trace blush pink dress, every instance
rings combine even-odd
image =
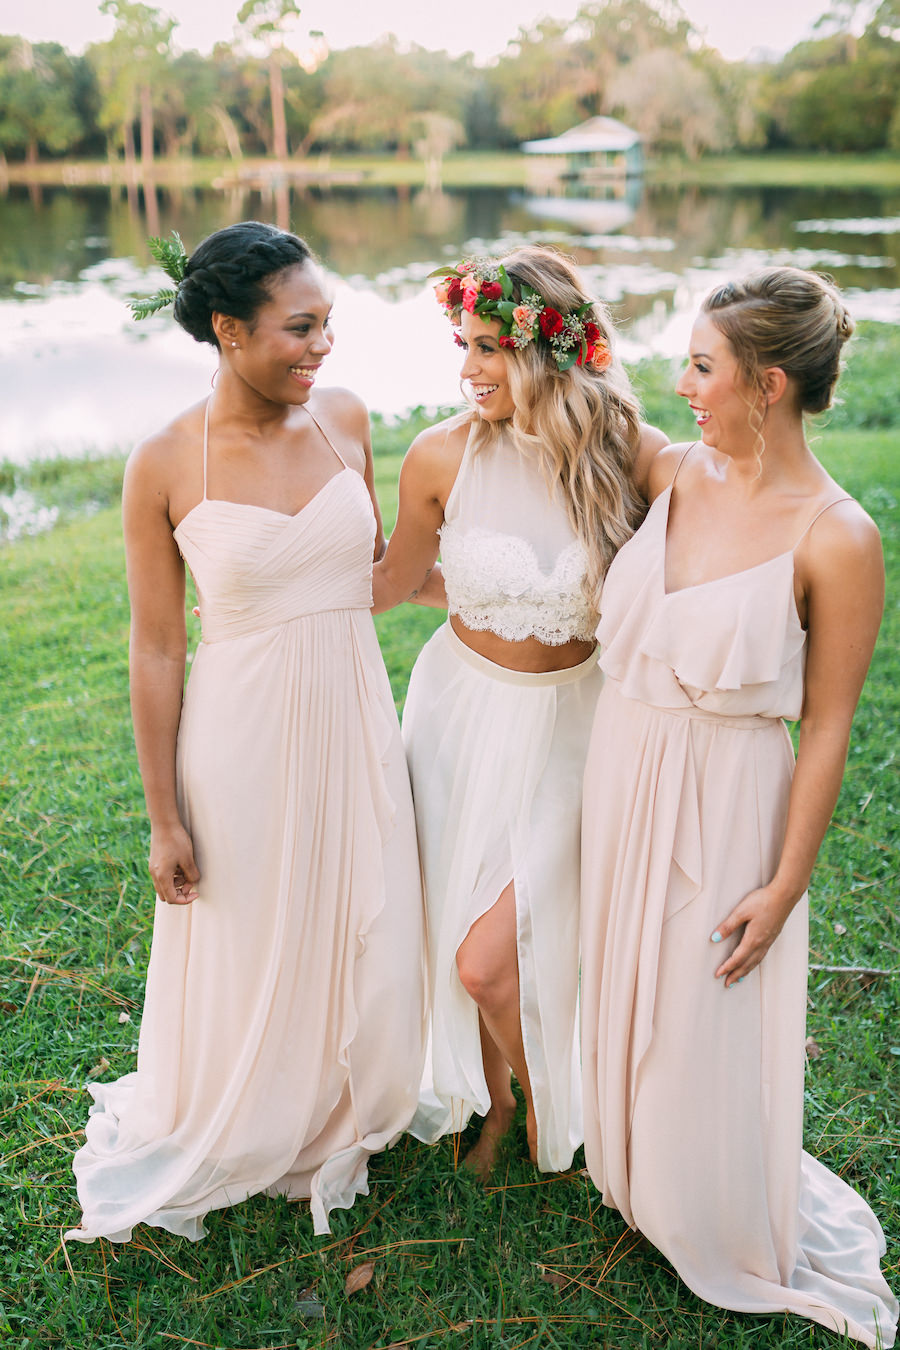
[[[370,611],[375,520],[364,479],[336,458],[334,475],[296,516],[207,496],[204,447],[204,495],[174,532],[198,588],[203,637],[192,664],[178,735],[177,772],[180,805],[200,870],[199,899],[186,908],[157,902],[136,1073],[95,1086],[85,1145],[73,1160],[84,1223],[68,1239],[127,1241],[139,1221],[195,1239],[204,1235],[203,1215],[263,1191],[310,1198],[315,1232],[328,1231],[328,1213],[367,1191],[367,1161],[406,1128],[416,1105],[424,1052],[423,910],[410,788],[397,718]]]
[[[772,879],[781,850],[793,768],[793,751],[784,720],[801,714],[806,638],[794,602],[792,550],[734,575],[666,594],[664,558],[671,486],[656,499],[643,526],[618,554],[605,581],[599,635],[604,675],[587,763],[583,816],[582,947],[582,1017],[585,1146],[588,1169],[602,1197],[666,1256],[692,1291],[715,1305],[747,1312],[794,1312],[869,1345],[893,1346],[898,1307],[878,1267],[886,1242],[875,1216],[857,1192],[802,1149],[808,901],[800,901],[760,966],[727,992],[713,974],[733,944],[712,945],[709,935],[744,895]]]

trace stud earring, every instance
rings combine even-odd
[[[234,340],[232,340],[231,345],[234,349],[238,346],[237,342]]]

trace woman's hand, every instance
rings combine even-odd
[[[722,942],[743,927],[739,942],[731,954],[715,971],[716,978],[723,977],[725,989],[745,978],[755,967],[759,965],[781,931],[796,899],[787,901],[770,885],[753,891],[745,896],[711,935],[710,940],[714,943]]]
[[[195,862],[191,838],[183,827],[179,824],[165,829],[151,828],[151,842],[148,866],[158,897],[168,904],[190,904],[199,897],[195,885],[199,880],[200,874]]]

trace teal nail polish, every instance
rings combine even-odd
[[[721,933],[716,930],[711,934],[711,940],[713,943],[717,943],[721,942],[722,938]]]
[[[741,983],[744,982],[745,977],[739,977],[737,983]]]

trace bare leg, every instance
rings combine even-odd
[[[457,953],[457,968],[464,987],[479,1007],[482,1048],[485,1076],[492,1103],[478,1142],[465,1161],[485,1180],[495,1161],[501,1139],[511,1124],[515,1104],[510,1087],[510,1070],[520,1083],[526,1100],[526,1124],[529,1152],[532,1162],[537,1160],[537,1128],[521,1030],[514,888],[510,882],[493,906],[472,925]]]

